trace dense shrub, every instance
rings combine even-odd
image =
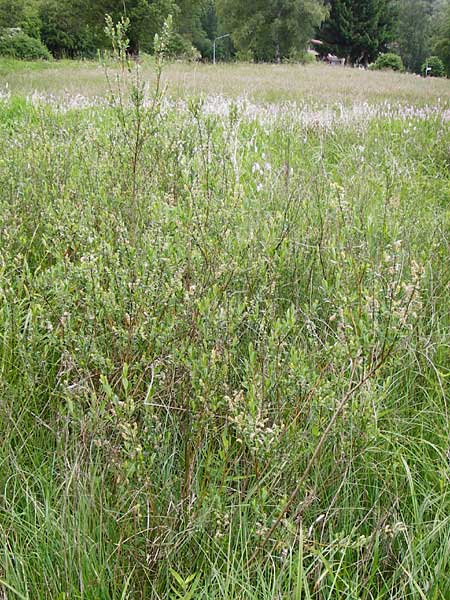
[[[444,65],[442,61],[439,57],[435,56],[431,56],[426,59],[422,66],[421,70],[423,75],[426,76],[443,77],[445,74],[445,69]]]
[[[51,54],[44,44],[40,40],[33,38],[24,32],[19,28],[10,28],[3,30],[0,34],[0,55],[13,57],[18,59],[31,60],[42,59],[47,60],[51,58]]]
[[[201,58],[201,53],[192,45],[193,44],[181,35],[176,33],[173,33],[170,38],[166,51],[168,57],[187,60],[190,61],[194,61]]]
[[[18,599],[80,599],[80,579],[89,583],[90,599],[183,598],[245,600],[280,598],[306,598],[401,600],[407,579],[398,565],[406,564],[418,582],[434,579],[421,598],[450,599],[450,581],[444,547],[450,539],[447,389],[450,360],[450,297],[448,293],[448,182],[444,151],[449,129],[443,106],[402,106],[402,91],[388,97],[398,108],[379,102],[362,114],[344,104],[325,78],[320,82],[327,94],[299,106],[241,103],[218,96],[203,102],[190,95],[184,103],[164,103],[160,93],[144,98],[134,83],[138,74],[115,68],[123,95],[83,111],[67,96],[26,104],[2,102],[0,113],[1,180],[6,193],[0,194],[0,329],[1,333],[0,424],[0,532],[8,531],[8,543],[0,544],[0,587],[6,583]],[[235,76],[249,89],[261,86],[263,71],[273,77],[274,68],[241,68]],[[361,77],[346,86],[358,98]],[[316,565],[324,572],[318,591]],[[283,98],[276,86],[271,97]]]
[[[78,96],[46,96],[31,102],[3,93],[0,105],[0,179],[6,192],[0,195],[0,343],[1,365],[0,392],[0,530],[9,536],[0,546],[0,585],[19,598],[53,599],[184,598],[244,600],[279,598],[376,598],[382,600],[417,598],[407,581],[424,583],[422,598],[450,599],[449,566],[445,551],[450,535],[447,390],[450,359],[450,297],[448,293],[448,183],[446,143],[450,126],[445,117],[448,104],[404,103],[404,85],[387,84],[389,105],[382,100],[383,84],[376,87],[373,104],[347,105],[342,96],[343,71],[317,78],[318,98],[303,79],[310,100],[285,107],[286,90],[293,95],[295,71],[286,68],[282,90],[272,67],[227,67],[226,76],[265,97],[263,105],[217,95],[217,75],[209,78],[215,97],[202,100],[191,93],[181,102],[164,101],[162,63],[170,55],[171,21],[167,21],[155,45],[154,72],[127,63],[127,20],[106,20],[116,64],[107,69],[108,97],[90,98],[88,109]],[[359,104],[361,77],[344,82]],[[435,91],[409,78],[432,99]],[[57,78],[62,92],[72,73]],[[273,80],[264,88],[264,72]]]
[[[379,56],[374,63],[371,68],[375,70],[385,70],[404,71],[404,66],[401,58],[399,55],[392,53],[387,53]]]
[[[290,53],[288,58],[283,60],[284,63],[299,64],[316,64],[316,56],[314,53],[306,51],[299,51],[293,48]]]
[[[255,58],[254,52],[250,49],[246,50],[241,50],[237,51],[235,57],[237,62],[252,62],[256,59]]]

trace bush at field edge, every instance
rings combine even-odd
[[[6,56],[24,60],[37,60],[39,59],[48,60],[52,58],[51,54],[45,45],[41,41],[30,36],[17,27],[13,29],[5,29],[0,32],[0,56]]]
[[[445,69],[444,65],[442,61],[439,57],[435,56],[431,56],[426,59],[426,61],[422,64],[421,71],[424,76],[443,77],[445,76]]]
[[[371,66],[371,69],[376,70],[391,70],[400,72],[404,71],[404,66],[401,58],[399,55],[392,53],[384,53],[386,54],[381,54]]]

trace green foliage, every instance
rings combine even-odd
[[[31,60],[35,60],[42,59],[47,60],[51,58],[51,55],[48,49],[37,39],[31,37],[21,30],[19,29],[4,29],[0,31],[0,55],[13,57],[18,59]]]
[[[439,57],[435,56],[429,56],[422,65],[421,71],[424,76],[441,77],[445,76],[445,69],[444,65],[442,61]]]
[[[182,54],[192,54],[192,44],[197,45],[202,51],[209,52],[210,42],[202,25],[213,8],[212,0],[183,0],[128,0],[124,3],[113,0],[13,0],[0,0],[0,27],[20,27],[28,34],[43,41],[55,57],[94,57],[98,49],[104,49],[109,45],[104,30],[104,14],[110,14],[116,23],[122,17],[129,19],[129,52],[135,56],[141,51],[149,53],[153,51],[153,42],[155,34],[160,30],[169,14],[174,15],[173,51]]]
[[[328,18],[320,34],[326,43],[323,50],[346,58],[349,63],[369,64],[381,52],[393,49],[400,54],[407,69],[418,72],[426,55],[433,52],[443,60],[446,69],[450,70],[448,0],[314,0],[172,0],[51,0],[0,0],[0,28],[21,28],[27,35],[42,40],[56,58],[94,57],[98,51],[109,47],[104,31],[104,16],[109,13],[116,23],[122,17],[129,19],[129,52],[133,55],[153,53],[153,36],[160,30],[169,14],[173,15],[174,31],[172,42],[172,54],[186,58],[212,58],[213,39],[224,34],[232,34],[216,46],[216,56],[223,60],[236,56],[258,61],[280,62],[305,52],[308,42],[328,14]]]
[[[172,55],[173,41],[173,20],[172,15],[168,15],[164,23],[160,33],[155,34],[154,39],[153,46],[155,57],[156,66],[160,70],[162,69],[163,63],[166,58]]]
[[[379,56],[373,64],[371,68],[375,70],[391,70],[400,72],[404,70],[404,66],[401,58],[399,55],[392,53],[387,53]]]
[[[37,2],[31,0],[0,0],[0,29],[20,28],[25,33],[37,39],[40,37],[40,21]]]
[[[331,6],[329,18],[324,23],[320,33],[321,39],[325,42],[324,51],[329,51],[341,57],[346,58],[347,64],[361,64],[366,66],[382,52],[386,51],[388,42],[393,38],[394,18],[393,4],[390,0],[331,0]]]
[[[237,62],[252,62],[254,59],[254,54],[252,50],[248,49],[244,50],[238,50],[235,55],[235,58]]]
[[[450,77],[450,0],[444,0],[440,6],[440,8],[437,13],[435,21],[435,29],[433,39],[434,50],[438,56],[443,62],[447,76]]]
[[[427,55],[431,46],[431,38],[433,29],[435,23],[432,17],[432,3],[428,0],[399,0],[397,6],[398,17],[396,31],[396,41],[399,53],[407,69],[413,72],[420,73],[421,66]]]
[[[252,0],[245,2],[238,0],[218,0],[218,9],[225,29],[231,33],[233,42],[238,51],[251,56],[257,61],[279,62],[283,59],[289,57],[293,50],[304,51],[310,38],[323,19],[326,13],[322,2],[318,0],[272,0],[268,3],[264,0]]]
[[[199,50],[202,56],[208,57],[212,57],[212,40],[217,34],[217,17],[215,4],[215,0],[181,0],[178,2],[179,10],[179,15],[177,19],[176,29],[184,42],[183,44],[185,49],[180,54],[188,54],[191,46],[193,46]]]
[[[15,28],[20,26],[24,16],[24,0],[0,0],[0,29],[7,28]]]
[[[114,58],[121,64],[122,70],[130,66],[128,55],[129,41],[127,34],[129,28],[130,22],[128,18],[123,17],[115,24],[111,16],[106,14],[105,21],[106,22],[105,29],[105,33],[111,44]]]
[[[293,49],[290,54],[288,58],[286,58],[284,62],[294,64],[316,64],[316,55],[304,50],[300,51]]]
[[[102,38],[97,25],[90,21],[91,10],[88,3],[81,0],[42,0],[39,6],[41,24],[41,38],[55,57],[94,56]],[[101,22],[103,27],[104,14]]]
[[[449,597],[450,495],[448,484],[448,419],[450,310],[448,256],[449,122],[444,117],[449,105],[444,97],[440,107],[384,113],[383,101],[363,120],[345,104],[279,107],[254,106],[252,118],[239,103],[204,104],[194,96],[179,104],[163,103],[162,88],[145,89],[139,66],[130,61],[113,81],[110,101],[79,110],[70,99],[33,103],[20,98],[2,99],[0,114],[0,232],[0,482],[0,530],[7,533],[0,547],[0,586],[6,595],[19,598],[114,600],[160,598],[255,600],[317,598],[397,600]],[[128,43],[126,21],[111,20],[108,26],[120,59]],[[158,70],[163,65],[172,35],[170,19],[154,43]]]
[[[130,20],[130,50],[132,54],[136,54],[141,50],[152,53],[154,38],[164,25],[164,23],[169,14],[176,16],[179,14],[179,8],[175,0],[157,0],[150,2],[147,0],[133,0],[127,3],[127,15]]]

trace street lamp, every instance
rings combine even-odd
[[[228,37],[230,37],[230,34],[225,34],[215,38],[213,41],[213,63],[215,66],[216,62],[216,42],[221,39]]]

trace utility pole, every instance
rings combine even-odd
[[[216,62],[216,42],[221,39],[228,37],[230,37],[230,34],[225,34],[218,37],[214,38],[213,43],[213,63],[215,66]]]

